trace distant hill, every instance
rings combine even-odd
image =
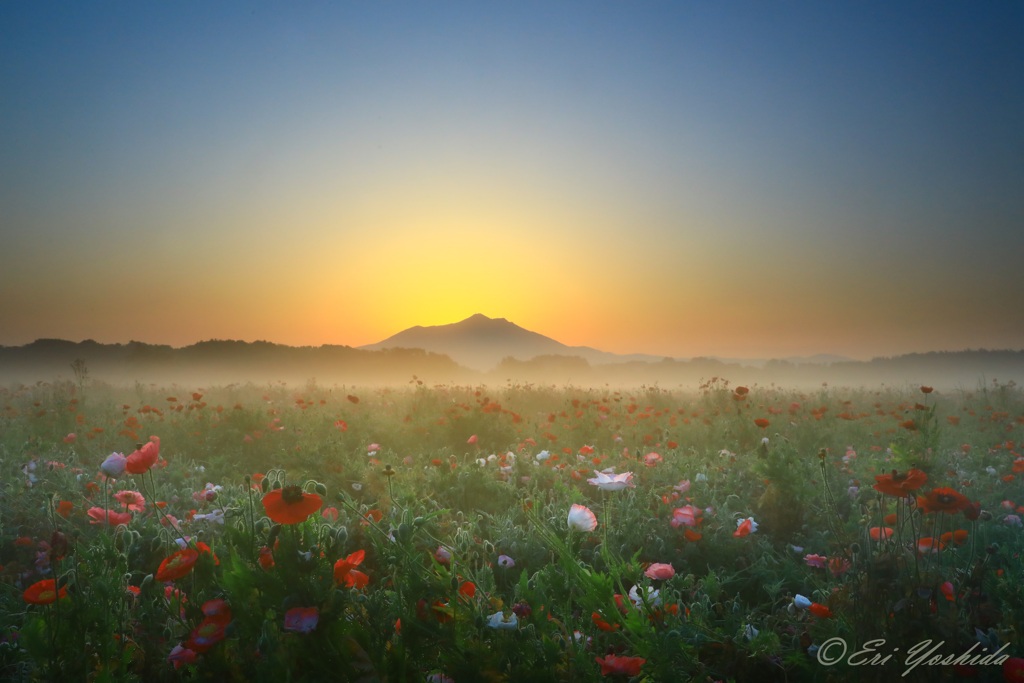
[[[476,314],[457,323],[434,326],[414,326],[376,343],[358,347],[365,350],[415,348],[446,355],[462,366],[480,371],[491,371],[506,359],[525,361],[541,356],[569,356],[581,358],[594,365],[635,361],[661,361],[661,357],[641,354],[621,355],[582,346],[569,346],[538,333],[527,330],[503,318],[490,318],[481,314]]]
[[[678,359],[610,354],[586,347],[571,347],[503,320],[479,315],[451,325],[410,328],[380,343],[359,349],[346,346],[294,347],[262,341],[209,340],[181,348],[135,342],[120,344],[43,339],[18,347],[0,347],[0,385],[76,380],[73,363],[88,370],[88,379],[115,384],[143,384],[201,386],[282,382],[299,386],[312,380],[329,385],[406,385],[416,380],[429,384],[504,384],[509,381],[542,385],[569,384],[580,386],[656,386],[667,389],[693,389],[715,377],[737,384],[820,390],[823,384],[839,387],[895,388],[928,385],[945,390],[974,390],[999,384],[1024,385],[1024,350],[974,350],[919,353],[863,361],[837,360],[834,356],[735,362],[713,358]]]

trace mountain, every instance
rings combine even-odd
[[[539,356],[575,356],[595,365],[635,361],[661,361],[661,357],[640,354],[620,355],[582,346],[569,346],[538,333],[527,330],[503,318],[490,318],[480,313],[459,322],[434,326],[414,326],[376,343],[359,347],[364,350],[377,350],[403,348],[415,348],[446,355],[460,365],[480,371],[490,371],[508,358],[526,361]]]

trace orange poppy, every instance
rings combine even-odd
[[[967,542],[969,535],[968,531],[960,529],[958,530],[943,533],[940,537],[940,539],[943,544],[947,544],[951,542],[957,545],[963,545]]]
[[[894,529],[887,527],[872,527],[869,532],[871,538],[876,541],[890,538],[894,533]]]
[[[755,425],[763,429],[767,428],[770,424],[769,420],[765,418],[758,418],[754,420]]]
[[[900,473],[894,470],[889,474],[875,476],[876,483],[872,488],[884,494],[900,498],[908,496],[909,492],[920,488],[927,480],[927,475],[917,468],[909,470],[905,473]]]
[[[918,507],[925,513],[940,512],[952,514],[966,510],[972,506],[971,501],[960,493],[950,488],[936,488],[926,495],[917,498]]]
[[[161,582],[172,581],[179,579],[187,575],[191,571],[199,557],[199,551],[193,548],[184,548],[174,553],[163,560],[159,567],[155,576],[156,580]]]
[[[280,524],[296,524],[304,521],[322,506],[322,500],[318,494],[303,492],[302,488],[296,485],[291,485],[280,489],[274,489],[263,496],[262,503],[268,516],[273,521]]]
[[[63,587],[58,591],[56,587],[56,583],[54,579],[46,579],[35,583],[30,586],[23,592],[23,601],[30,604],[43,605],[50,604],[56,601],[57,599],[66,597],[67,591],[66,587]]]

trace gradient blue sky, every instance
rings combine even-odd
[[[505,318],[564,342],[623,352],[754,357],[836,353],[862,358],[916,351],[1024,347],[1024,4],[1017,2],[822,3],[818,2],[212,3],[4,2],[0,15],[0,345],[17,345],[42,337],[185,345],[208,338],[257,339],[299,345],[372,343],[409,326],[451,323],[477,312]]]

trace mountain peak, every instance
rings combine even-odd
[[[455,323],[425,327],[417,326],[402,331],[380,342],[362,347],[366,349],[397,348],[418,348],[432,352],[445,354],[465,366],[481,370],[488,370],[497,365],[505,357],[516,357],[525,360],[538,355],[551,354],[568,354],[569,348],[552,339],[522,328],[504,318],[491,318],[479,312],[467,318]]]

